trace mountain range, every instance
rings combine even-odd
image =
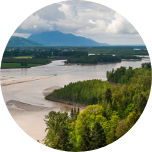
[[[108,46],[108,44],[104,43],[99,43],[91,39],[79,36],[75,36],[75,35],[68,33],[70,34],[66,34],[58,31],[52,31],[48,32],[43,32],[39,34],[33,34],[28,37],[28,39],[32,40],[38,43],[42,44],[46,46]]]
[[[104,43],[99,43],[91,39],[79,36],[76,36],[72,34],[67,34],[57,31],[51,31],[47,32],[43,32],[39,34],[34,34],[30,35],[27,39],[22,37],[12,36],[9,41],[7,45],[7,46],[11,47],[9,46],[73,46],[90,47],[105,46],[109,46],[108,44]]]
[[[7,45],[7,47],[23,46],[43,46],[43,45],[31,40],[21,37],[16,36],[12,36],[9,41]]]

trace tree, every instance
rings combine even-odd
[[[47,131],[47,134],[44,140],[44,144],[49,147],[51,147],[51,142],[54,141],[55,136],[57,138],[56,136],[62,127],[63,128],[65,126],[67,126],[66,121],[67,123],[69,116],[68,118],[68,113],[66,112],[63,113],[52,111],[47,115],[46,115],[44,120],[47,126],[46,130],[44,131]]]
[[[81,151],[85,151],[92,150],[91,145],[91,132],[90,128],[88,124],[87,123],[83,129],[81,136],[81,143],[79,151],[80,150]]]
[[[137,105],[137,107],[141,114],[143,112],[147,103],[147,100],[145,96],[141,93],[139,97],[139,101]]]
[[[72,145],[70,143],[69,134],[67,128],[64,127],[60,129],[60,130],[55,137],[52,143],[51,144],[51,148],[58,149],[58,150],[71,151],[72,149]]]
[[[72,121],[74,116],[73,108],[71,108],[71,114],[70,112],[71,117]]]
[[[27,66],[27,61],[25,59],[24,64],[24,66]]]
[[[23,59],[21,62],[21,66],[24,66]]]
[[[112,102],[112,96],[111,89],[107,89],[105,93],[105,100],[108,101],[106,102],[111,104]]]
[[[106,146],[106,134],[105,134],[103,129],[101,125],[99,124],[101,123],[96,122],[94,125],[93,129],[92,130],[92,134],[91,138],[92,136],[92,141],[91,146],[92,150],[100,148]]]
[[[78,108],[77,115],[80,113],[79,106]]]
[[[73,111],[74,117],[75,121],[76,120],[76,116],[77,112],[76,114],[76,108],[74,108],[74,113]]]

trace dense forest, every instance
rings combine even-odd
[[[133,55],[117,55],[122,59],[136,59],[141,60],[143,58]]]
[[[96,149],[107,145],[113,142],[118,139],[126,133],[136,122],[142,113],[146,105],[149,95],[151,87],[151,66],[148,65],[151,63],[143,63],[141,68],[132,69],[131,66],[127,69],[123,67],[107,72],[108,81],[104,82],[100,80],[89,80],[81,82],[71,83],[58,90],[56,90],[46,98],[53,100],[52,99],[56,100],[60,99],[64,100],[68,100],[72,103],[77,103],[94,104],[96,105],[90,105],[81,112],[77,108],[71,109],[70,117],[67,112],[63,113],[51,111],[45,118],[45,120],[47,127],[47,134],[44,140],[44,144],[50,147],[61,150],[70,151],[86,151]],[[114,82],[121,84],[122,85],[118,87],[110,84]],[[118,72],[119,74],[120,82],[117,78]],[[114,77],[110,77],[111,73],[113,73]]]
[[[90,55],[88,56],[78,56],[80,57],[75,56],[68,58],[66,62],[65,60],[65,63],[83,63],[87,64],[85,63],[94,64],[100,63],[113,62],[121,62],[121,59],[136,59],[140,60],[143,58],[131,55],[115,55],[117,56],[110,55]]]
[[[121,62],[121,58],[117,56],[107,55],[91,55],[89,56],[84,56],[76,57],[68,58],[66,62],[65,60],[65,63],[87,63],[94,64],[98,63],[111,62]]]
[[[9,51],[5,51],[3,55],[3,58],[11,58],[25,56],[30,56],[35,59],[50,58],[53,56],[64,56],[77,57],[77,58],[81,56],[88,56],[88,52],[84,51],[69,51],[53,50],[34,50],[28,51],[16,49],[16,50]]]
[[[51,47],[43,46],[37,46],[33,47],[6,47],[5,51],[15,50],[26,51],[44,51],[42,50],[49,51],[47,50],[55,51],[59,50],[64,51],[62,50],[73,51],[71,50],[76,51],[85,51],[89,53],[90,54],[109,54],[124,55],[122,54],[129,55],[148,55],[148,52],[145,46],[112,46],[96,47],[84,47],[64,46]]]

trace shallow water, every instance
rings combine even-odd
[[[99,79],[106,80],[106,71],[110,71],[112,68],[116,69],[121,66],[137,68],[141,66],[141,63],[148,62],[151,60],[145,58],[141,61],[123,61],[120,63],[114,63],[95,65],[65,65],[63,60],[54,61],[47,65],[29,68],[30,69],[1,69],[1,76],[7,76],[2,78],[10,80],[15,79],[19,79],[23,77],[40,76],[57,74],[57,76],[50,77],[45,79],[41,79],[33,81],[29,81],[22,83],[18,83],[10,85],[2,86],[2,91],[5,102],[12,100],[18,101],[27,104],[38,106],[48,107],[49,108],[39,111],[30,111],[26,110],[26,108],[22,110],[18,108],[13,105],[8,108],[10,113],[18,125],[30,136],[35,140],[40,139],[38,140],[42,141],[47,133],[43,131],[47,128],[46,127],[44,120],[45,115],[49,113],[49,111],[71,112],[71,106],[64,104],[52,101],[48,101],[44,99],[43,91],[48,88],[56,86],[60,86],[62,87],[67,84],[71,82],[75,82],[90,79]],[[84,110],[80,106],[80,111]]]

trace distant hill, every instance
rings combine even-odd
[[[28,37],[28,39],[29,39],[42,44],[46,46],[109,46],[108,44],[104,43],[99,43],[91,39],[86,38],[84,37],[76,36],[72,34],[65,34],[58,31],[52,31],[48,32],[43,32],[40,34],[33,34]]]
[[[7,47],[11,47],[14,46],[12,47],[19,46],[44,46],[41,44],[28,39],[22,37],[12,36],[9,41],[7,45]]]

